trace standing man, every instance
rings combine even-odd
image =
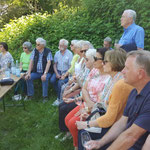
[[[136,49],[140,50],[144,49],[144,35],[145,37],[144,29],[141,27],[135,24],[136,16],[136,12],[134,10],[128,9],[129,10],[125,10],[122,15],[121,20],[121,25],[124,29],[124,32],[121,38],[120,39],[118,44],[115,44],[115,47],[120,47],[126,50],[127,52],[132,50],[136,50]]]
[[[144,143],[150,131],[150,68],[149,70],[150,62],[150,52],[148,51],[142,50],[144,51],[137,50],[139,51],[133,51],[128,53],[127,58],[125,65],[125,67],[122,72],[123,73],[125,82],[136,88],[131,91],[131,92],[128,98],[128,101],[123,115],[111,128],[100,140],[96,141],[91,141],[88,143],[90,147],[89,149],[99,149],[103,150],[103,146],[111,142],[113,142],[107,150],[141,150]]]
[[[58,46],[59,51],[57,51],[54,57],[54,73],[50,80],[50,83],[52,83],[57,93],[57,100],[52,104],[54,105],[58,105],[60,101],[61,86],[63,85],[63,84],[68,82],[68,77],[66,77],[64,78],[65,73],[67,72],[71,65],[72,57],[73,59],[73,54],[67,49],[68,45],[68,41],[65,39],[61,39],[59,42],[59,48]]]
[[[32,52],[30,59],[30,62],[28,72],[25,78],[27,81],[27,91],[28,99],[29,99],[34,95],[34,91],[33,80],[37,79],[41,79],[42,83],[43,95],[43,102],[44,104],[47,100],[48,92],[48,81],[50,77],[50,75],[53,71],[53,68],[51,64],[52,60],[53,60],[52,55],[50,49],[46,48],[46,41],[42,38],[37,38],[36,41],[36,47]]]

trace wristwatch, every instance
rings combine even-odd
[[[44,72],[44,74],[47,74],[47,72]]]
[[[87,127],[90,128],[89,121],[87,121]]]

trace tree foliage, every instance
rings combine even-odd
[[[136,10],[137,14],[137,19],[136,23],[142,26],[145,30],[145,49],[150,49],[150,32],[149,28],[150,24],[150,19],[148,16],[150,13],[149,5],[148,4],[148,0],[145,0],[144,3],[140,0],[131,1],[127,0],[83,0],[83,6],[79,8],[78,7],[74,8],[70,8],[69,6],[65,6],[61,3],[59,6],[61,10],[54,10],[54,14],[43,13],[45,14],[39,13],[35,13],[31,15],[24,16],[20,18],[15,20],[11,20],[11,22],[5,26],[0,33],[0,41],[5,41],[9,43],[9,48],[11,52],[15,58],[19,58],[20,54],[22,51],[22,43],[25,41],[30,41],[35,47],[35,41],[37,37],[43,37],[47,42],[47,46],[52,49],[53,55],[58,48],[58,43],[61,38],[65,38],[70,41],[73,39],[80,39],[89,40],[96,47],[94,48],[102,47],[103,40],[106,36],[110,36],[113,40],[120,38],[122,33],[123,33],[123,29],[120,25],[120,19],[122,12],[126,9],[132,9]]]

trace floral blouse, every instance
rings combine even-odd
[[[12,63],[14,61],[12,55],[8,52],[7,51],[5,55],[4,56],[1,52],[0,55],[0,65],[2,68],[6,66],[8,62],[9,63]]]
[[[90,78],[89,77],[87,89],[89,93],[91,100],[96,103],[97,102],[99,102],[99,92],[100,94],[103,90],[110,77],[109,75],[100,75],[96,73],[95,75]]]

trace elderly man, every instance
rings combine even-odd
[[[50,81],[50,83],[52,83],[57,93],[57,100],[52,104],[54,105],[58,105],[60,101],[61,86],[65,83],[69,82],[68,81],[68,77],[66,77],[64,78],[65,73],[67,72],[71,65],[72,57],[73,59],[73,54],[67,49],[68,45],[68,41],[64,39],[61,39],[59,42],[59,48],[58,46],[59,51],[57,51],[54,57],[54,72],[55,72],[51,78]]]
[[[125,82],[136,88],[131,91],[131,92],[128,98],[128,101],[123,115],[111,128],[100,140],[96,141],[91,141],[86,144],[88,144],[90,148],[88,149],[98,149],[100,148],[102,150],[107,148],[103,146],[105,145],[113,141],[114,141],[108,148],[107,150],[138,150],[142,149],[142,147],[150,131],[150,68],[149,70],[150,62],[150,52],[148,51],[142,50],[144,51],[137,50],[139,51],[132,51],[128,53],[126,63],[125,62],[125,67],[122,72],[123,73]]]
[[[25,78],[27,81],[27,91],[28,99],[29,99],[34,95],[34,91],[33,80],[37,79],[41,79],[42,80],[43,98],[43,102],[44,104],[47,100],[48,92],[48,81],[50,77],[50,75],[53,71],[53,68],[51,64],[52,60],[53,60],[52,55],[50,49],[46,48],[46,41],[42,38],[37,38],[36,41],[36,48],[33,50],[30,58],[30,62],[28,72]]]
[[[136,16],[136,12],[133,10],[128,9],[130,10],[125,10],[122,15],[121,20],[121,26],[124,27],[124,32],[118,44],[115,44],[116,47],[120,47],[124,49],[128,52],[129,51],[138,49],[139,50],[144,49],[144,38],[145,34],[144,33],[144,29],[141,27],[135,24]]]
[[[108,50],[112,50],[111,46],[112,42],[112,39],[110,37],[106,37],[104,40],[103,47],[107,48]]]

